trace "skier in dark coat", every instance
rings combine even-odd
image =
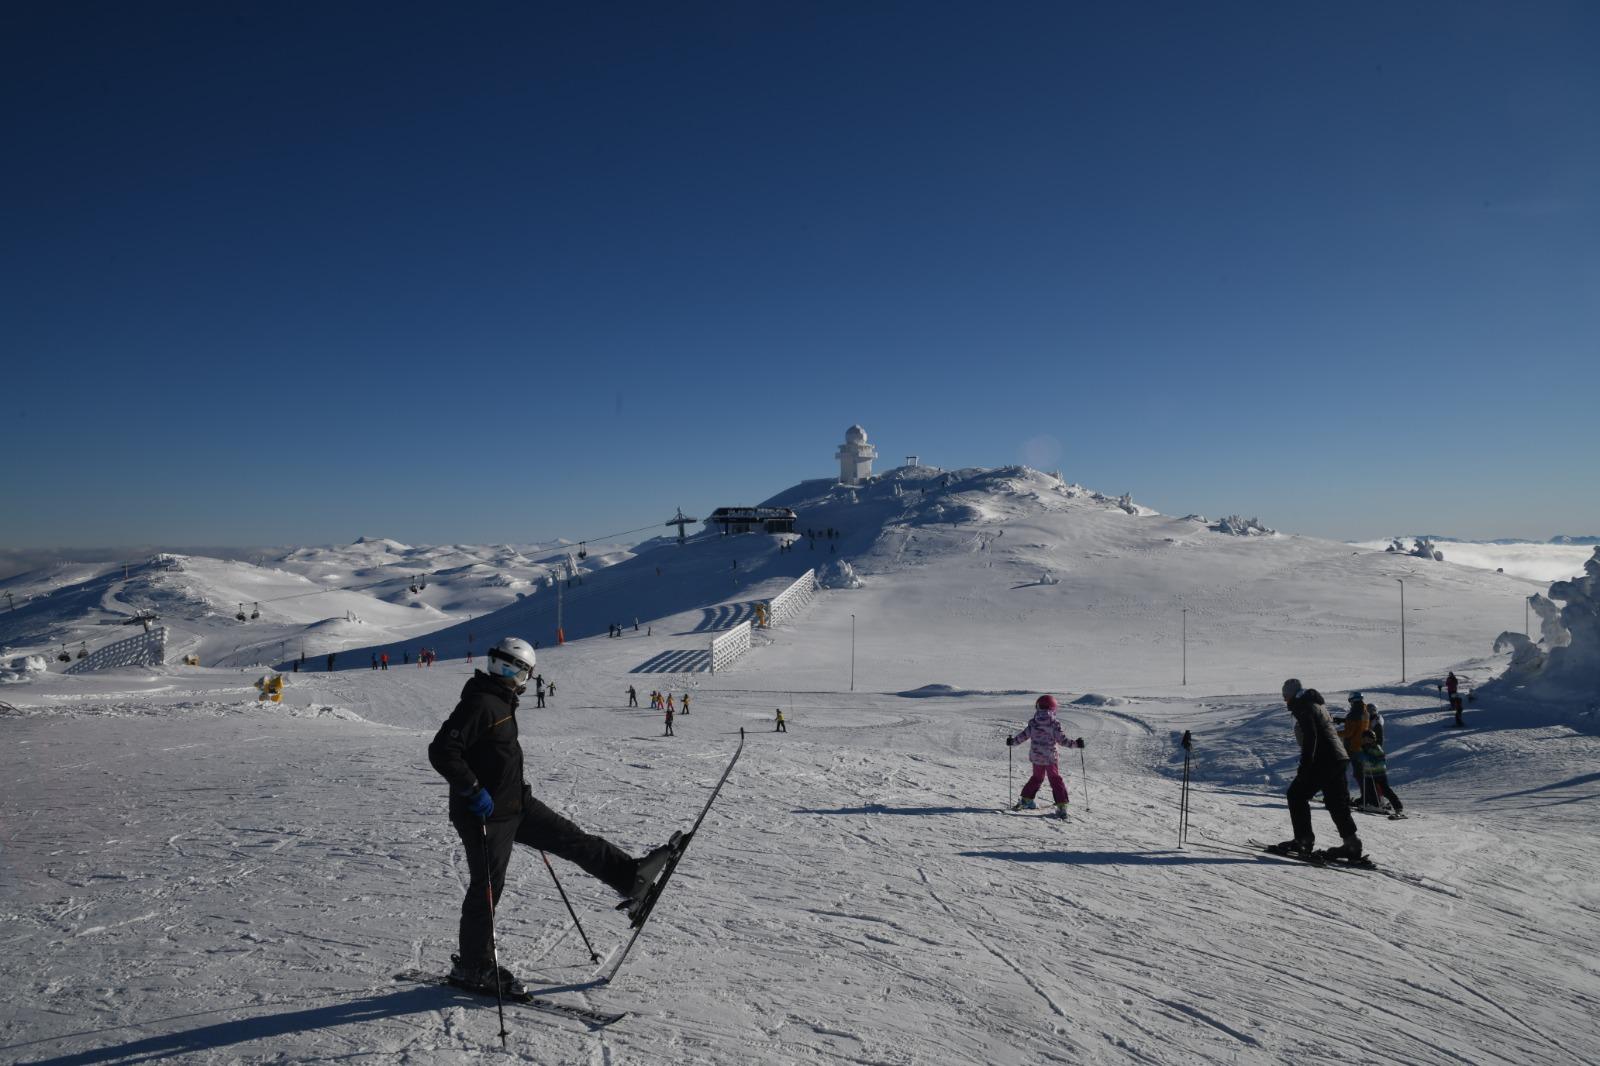
[[[1345,782],[1348,772],[1349,756],[1320,694],[1315,689],[1304,689],[1298,679],[1291,678],[1282,685],[1282,696],[1295,720],[1295,733],[1301,753],[1296,775],[1286,792],[1294,837],[1278,845],[1276,850],[1303,855],[1312,854],[1314,841],[1309,800],[1319,791],[1323,793],[1327,809],[1342,838],[1342,845],[1327,852],[1330,857],[1356,859],[1363,857],[1362,845],[1349,809],[1349,797]]]
[[[489,989],[496,984],[488,885],[498,904],[514,842],[569,860],[625,897],[619,908],[639,903],[671,853],[671,842],[637,860],[601,837],[589,834],[536,799],[524,778],[523,755],[518,737],[517,698],[534,675],[535,653],[527,641],[508,637],[488,652],[487,671],[476,671],[463,688],[462,697],[429,746],[429,762],[450,783],[449,818],[464,844],[471,879],[462,906],[458,955],[452,977]],[[516,977],[501,967],[497,981],[501,990],[520,990]]]

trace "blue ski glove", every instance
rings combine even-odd
[[[494,804],[492,798],[486,789],[479,787],[474,792],[462,794],[467,802],[468,809],[475,817],[486,819],[491,815],[494,809]]]

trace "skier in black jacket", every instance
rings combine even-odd
[[[451,977],[491,989],[496,983],[492,944],[492,916],[486,886],[492,884],[494,902],[498,904],[514,842],[568,859],[625,897],[619,908],[636,903],[653,882],[672,851],[669,843],[637,860],[601,837],[589,834],[536,799],[525,781],[516,715],[517,697],[534,676],[536,657],[532,646],[519,638],[506,638],[487,653],[487,671],[476,671],[463,688],[462,697],[429,746],[429,763],[450,783],[449,818],[464,844],[471,879],[462,906],[458,957]],[[510,972],[501,967],[498,982],[501,990],[520,991],[521,985]]]
[[[1295,720],[1295,733],[1301,753],[1296,775],[1286,791],[1294,838],[1279,844],[1275,850],[1306,855],[1312,854],[1314,841],[1309,800],[1319,791],[1323,793],[1326,806],[1342,838],[1342,845],[1323,853],[1330,857],[1356,859],[1363,857],[1362,845],[1349,809],[1349,798],[1345,782],[1348,772],[1349,757],[1336,727],[1319,693],[1313,689],[1304,689],[1298,679],[1289,679],[1283,683],[1282,696]]]

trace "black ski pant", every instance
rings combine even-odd
[[[623,896],[632,890],[638,861],[603,838],[588,833],[524,791],[521,818],[495,820],[451,819],[465,846],[470,881],[462,906],[459,942],[461,958],[472,965],[487,965],[491,957],[491,914],[485,887],[492,883],[495,904],[500,900],[514,842],[567,859]]]
[[[1349,796],[1345,782],[1347,774],[1347,760],[1341,760],[1330,765],[1302,767],[1287,790],[1287,800],[1295,839],[1307,841],[1314,839],[1309,801],[1319,792],[1323,793],[1327,809],[1341,837],[1356,836],[1357,829],[1349,809]]]

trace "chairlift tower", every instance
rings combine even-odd
[[[685,525],[696,523],[699,519],[683,516],[681,507],[676,509],[675,519],[666,521],[665,525],[678,527],[678,542],[681,546],[686,542]]]

